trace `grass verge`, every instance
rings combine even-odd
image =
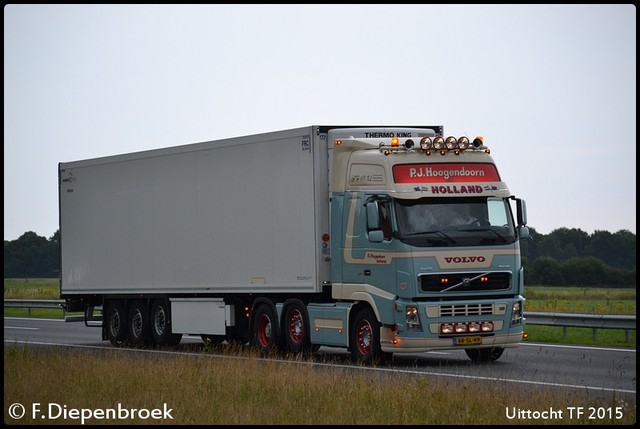
[[[34,424],[52,423],[59,424],[196,424],[261,425],[280,424],[305,425],[382,424],[386,425],[549,424],[612,424],[631,425],[636,421],[635,395],[632,401],[612,392],[595,394],[557,387],[528,387],[524,389],[511,385],[466,379],[453,380],[426,375],[407,374],[333,366],[310,366],[303,360],[291,362],[283,360],[212,356],[205,353],[190,355],[162,353],[137,354],[116,350],[65,350],[4,345],[4,404],[20,403],[28,411],[18,422],[8,414],[9,407],[5,407],[5,423]],[[96,418],[95,410],[120,409],[131,410],[171,410],[169,418],[165,412],[158,421],[147,414],[129,414],[123,419]],[[568,408],[577,406],[607,411],[591,420],[588,415],[568,417]],[[59,418],[51,419],[45,414],[51,403]],[[41,411],[34,415],[34,403]]]

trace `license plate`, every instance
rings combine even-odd
[[[482,344],[482,337],[480,336],[468,336],[466,337],[454,337],[453,340],[453,344],[456,345],[473,345]]]

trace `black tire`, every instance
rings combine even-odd
[[[157,346],[176,346],[181,340],[183,334],[173,334],[171,330],[171,319],[169,302],[164,299],[159,299],[152,302],[150,322],[150,329],[153,341]]]
[[[263,303],[258,305],[253,315],[251,335],[251,344],[260,351],[263,356],[268,355],[268,354],[277,350],[280,340],[277,331],[277,318],[275,312],[271,306]]]
[[[465,349],[466,354],[472,361],[477,362],[487,362],[494,361],[500,358],[504,352],[504,348],[494,347],[489,348]]]
[[[130,303],[127,321],[129,335],[129,339],[132,345],[137,346],[145,346],[150,344],[152,339],[148,309],[146,300],[135,300]]]
[[[371,308],[365,308],[358,311],[353,320],[352,326],[350,330],[350,350],[352,359],[355,363],[368,364],[378,364],[388,362],[391,358],[392,354],[382,352],[380,340],[380,329],[381,325]]]
[[[127,319],[126,316],[124,303],[119,300],[113,300],[108,302],[106,316],[106,324],[107,338],[113,346],[121,346],[128,341]]]
[[[292,299],[284,303],[285,308],[282,323],[282,333],[284,337],[287,350],[295,354],[310,354],[311,348],[309,325],[309,319],[306,307],[304,303],[297,299]]]

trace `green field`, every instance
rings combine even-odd
[[[525,310],[539,312],[553,312],[587,314],[630,315],[636,315],[636,288],[595,288],[573,287],[548,287],[538,286],[536,287],[525,287],[524,295],[526,299]]]
[[[613,289],[609,288],[549,287],[525,287],[525,311],[538,312],[549,312],[616,315],[636,315],[636,289],[628,288]],[[593,337],[593,330],[589,328],[567,328],[552,326],[539,326],[527,325],[526,331],[530,337],[524,341],[622,347],[636,347],[636,330],[628,332],[629,339],[627,342],[627,333],[623,330],[597,330],[595,341]],[[29,299],[59,299],[59,279],[4,279],[4,298]],[[4,315],[12,317],[36,317],[61,318],[65,315],[62,309],[42,309],[4,308]]]

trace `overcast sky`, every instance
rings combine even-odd
[[[636,8],[632,5],[320,5],[13,5],[4,7],[4,240],[15,240],[29,230],[49,239],[58,228],[58,163],[312,125],[444,125],[446,135],[482,135],[512,193],[526,200],[530,226],[545,235],[560,227],[616,232],[623,229],[636,233]]]

